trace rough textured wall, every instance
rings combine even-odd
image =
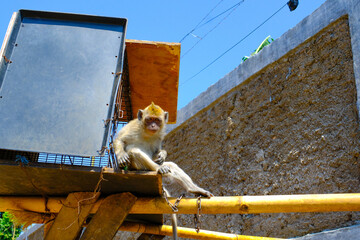
[[[288,194],[339,193],[360,192],[359,175],[359,136],[358,116],[356,106],[356,92],[348,21],[347,17],[342,17],[277,61],[268,66],[237,87],[206,109],[197,114],[182,125],[168,134],[164,145],[168,152],[168,160],[175,162],[191,176],[195,182],[219,196],[243,195]],[[306,213],[239,215],[211,215],[203,216],[202,228],[210,230],[258,236],[287,237],[301,236],[308,233],[350,225],[360,218],[359,213]],[[192,216],[180,215],[179,225],[193,228]]]

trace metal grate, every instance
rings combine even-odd
[[[107,148],[105,152],[104,156],[97,156],[87,157],[67,155],[56,154],[19,151],[0,149],[0,160],[16,161],[18,155],[25,157],[27,161],[32,162],[47,163],[51,164],[70,165],[82,166],[101,167],[114,167],[115,161],[114,155],[112,152],[111,148]],[[116,129],[120,128],[126,124],[126,122],[115,122],[113,128],[113,133],[110,137],[110,145],[116,133]]]
[[[64,155],[54,154],[40,153],[38,158],[38,162],[41,163],[46,163],[72,165],[82,166],[103,167],[110,167],[109,165],[110,161],[109,156],[108,154],[104,154],[106,155],[102,157],[84,157],[74,156]]]
[[[0,149],[0,160],[17,161],[17,157],[19,155],[28,161],[34,163],[32,162],[46,163],[66,165],[89,166],[94,167],[111,167],[111,161],[109,153],[107,153],[103,156],[84,157],[78,156],[64,155],[58,154],[40,153],[36,153],[20,151],[16,151],[6,150]]]
[[[43,153],[39,153],[37,162],[42,163],[62,164],[69,165],[83,166],[100,167],[114,167],[114,162],[115,158],[111,148],[109,146],[105,152],[104,156],[98,156],[86,157],[66,155],[56,154]],[[111,145],[117,129],[123,127],[127,122],[114,122],[112,129],[112,133],[110,137],[110,145]]]
[[[20,155],[25,157],[28,161],[33,162],[37,162],[39,155],[39,153],[34,152],[16,151],[12,150],[8,150],[0,149],[0,158],[1,160],[5,160],[16,161],[17,155]]]

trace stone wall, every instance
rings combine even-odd
[[[164,145],[168,153],[168,160],[175,162],[191,176],[195,182],[219,196],[246,195],[336,193],[360,192],[359,173],[359,124],[357,105],[357,93],[348,16],[344,15],[280,58],[267,66],[197,113],[168,134]],[[279,237],[295,237],[314,232],[351,225],[360,219],[360,213],[311,213],[234,215],[208,215],[202,217],[204,229],[248,235]],[[192,216],[179,215],[179,226],[193,227]],[[180,192],[173,188],[172,192]]]

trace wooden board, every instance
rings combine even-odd
[[[104,240],[112,240],[123,222],[128,214],[131,208],[134,204],[137,198],[133,195],[129,193],[121,193],[112,195],[105,198],[100,207],[96,213],[92,218],[89,224],[80,239],[81,240],[101,239]]]
[[[100,195],[99,193],[87,192],[78,192],[69,194],[49,231],[46,235],[45,240],[61,239],[66,240],[74,240],[79,234],[83,224],[89,215],[91,209],[96,201]]]
[[[152,101],[164,109],[164,110],[169,112],[169,123],[176,123],[178,88],[179,75],[180,57],[180,43],[175,43],[155,42],[135,40],[125,40],[128,63],[131,101],[133,117],[136,118],[138,109],[142,109],[149,105]]]
[[[0,161],[0,195],[10,195],[17,196],[21,195],[28,196],[41,195],[45,194],[49,196],[65,196],[72,192],[93,192],[95,189],[100,179],[101,168],[50,164],[32,163],[24,167],[19,166],[16,162]],[[123,192],[130,192],[137,196],[160,196],[162,181],[161,176],[155,172],[122,172],[116,173],[107,171],[102,174],[104,179],[101,183],[101,192],[106,195]]]
[[[10,161],[0,160],[0,195],[11,196],[66,196],[70,193],[75,192],[93,192],[99,182],[102,168],[79,166],[60,165],[54,164],[31,163],[24,167],[19,166],[16,162]],[[138,172],[120,172],[114,173],[111,169],[103,172],[103,180],[100,186],[100,191],[102,195],[107,195],[125,192],[130,192],[138,197],[154,197],[161,196],[162,188],[162,180],[161,176],[155,172],[148,171]],[[127,219],[134,221],[143,221],[157,224],[161,224],[163,219],[161,214],[150,215],[146,214],[137,214],[135,215],[128,215]]]

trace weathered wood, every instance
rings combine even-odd
[[[44,230],[43,228],[44,232],[43,237],[45,237],[48,233],[51,227],[54,223],[55,222],[49,222],[44,224]]]
[[[21,167],[15,162],[3,161],[0,158],[0,195],[25,196],[43,196],[44,194],[48,196],[66,196],[72,192],[90,192],[94,191],[100,179],[102,169],[94,167],[83,167],[75,166],[50,164],[30,163],[27,166]],[[162,180],[160,175],[155,172],[114,172],[109,169],[103,171],[103,179],[101,182],[101,192],[105,195],[123,192],[130,192],[137,196],[160,196]]]
[[[116,233],[128,214],[129,211],[134,204],[137,198],[130,193],[122,193],[120,194],[116,194],[109,196],[103,200],[98,210],[90,222],[85,231],[80,239],[83,240],[94,240],[98,239],[107,240],[112,240]]]
[[[126,50],[128,62],[129,75],[130,83],[131,101],[133,117],[136,118],[138,109],[142,109],[150,104],[152,101],[163,109],[169,112],[169,123],[176,123],[177,106],[178,86],[180,59],[180,43],[174,43],[158,42],[134,40],[126,40]]]
[[[124,192],[130,192],[138,197],[156,197],[161,195],[162,180],[161,175],[151,171],[134,172],[128,171],[115,172],[110,168],[106,168],[64,165],[37,163],[32,162],[22,168],[15,161],[6,161],[0,159],[0,196],[15,196],[13,204],[18,206],[17,208],[23,210],[29,210],[37,208],[36,212],[45,212],[45,198],[38,199],[34,196],[51,196],[47,205],[51,212],[59,212],[62,205],[55,201],[53,205],[51,199],[56,199],[59,195],[64,201],[64,197],[73,192],[93,192],[100,180],[102,171],[103,179],[100,184],[102,194],[107,195]],[[128,219],[150,222],[156,224],[161,224],[163,221],[162,215],[130,215]],[[7,208],[0,198],[0,208]],[[22,199],[32,199],[28,203]],[[16,197],[21,196],[21,200]]]
[[[70,193],[64,203],[59,213],[50,229],[45,237],[45,240],[51,240],[58,239],[67,240],[71,240],[75,239],[78,235],[81,229],[84,222],[88,216],[93,205],[97,200],[101,193],[87,192]]]

